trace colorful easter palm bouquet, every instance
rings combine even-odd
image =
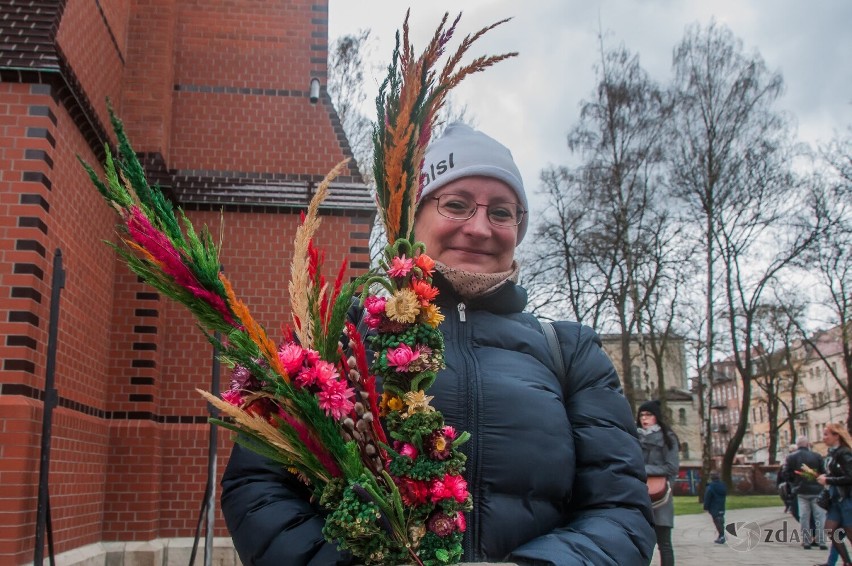
[[[389,243],[378,267],[344,284],[345,261],[330,285],[323,274],[323,253],[314,247],[313,237],[320,223],[319,210],[332,179],[345,167],[345,161],[332,170],[318,189],[296,233],[289,289],[293,320],[278,343],[272,339],[236,295],[220,267],[218,251],[206,227],[198,233],[180,209],[175,209],[156,185],[151,187],[117,117],[110,112],[118,143],[117,159],[106,149],[105,180],[84,163],[92,181],[120,216],[118,252],[136,274],[167,296],[185,305],[221,354],[220,359],[232,369],[230,388],[219,396],[199,392],[225,416],[211,421],[238,433],[234,440],[287,468],[312,489],[315,501],[328,512],[323,535],[368,564],[414,563],[428,565],[458,562],[465,523],[463,512],[471,508],[471,498],[462,474],[466,457],[458,450],[469,434],[449,428],[426,394],[443,364],[443,338],[437,327],[443,318],[434,302],[438,290],[430,284],[434,262],[426,255],[423,244],[414,241],[413,227],[421,164],[435,119],[448,91],[467,76],[514,54],[479,58],[459,68],[460,59],[474,41],[502,21],[465,38],[438,75],[434,68],[454,33],[458,18],[448,27],[446,14],[425,51],[415,59],[408,35],[408,16],[404,24],[401,50],[399,36],[388,73],[377,98],[378,118],[374,131],[377,202]],[[372,332],[365,338],[355,323],[360,317]]]

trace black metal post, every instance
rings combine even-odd
[[[43,566],[44,535],[47,530],[50,558],[50,563],[54,565],[53,538],[50,514],[48,485],[53,409],[58,405],[58,393],[54,386],[59,315],[59,306],[60,294],[65,284],[65,273],[62,263],[62,251],[56,248],[53,264],[52,284],[44,393],[43,408],[43,424],[42,431],[35,540],[33,566]]]
[[[209,431],[208,466],[207,488],[206,492],[208,497],[207,506],[207,518],[205,536],[205,566],[211,566],[213,555],[213,544],[215,520],[215,498],[216,490],[215,485],[217,474],[217,456],[218,452],[217,425],[211,423]],[[220,389],[220,368],[218,348],[213,347],[213,362],[211,382],[211,393],[218,394]],[[208,402],[208,409],[211,417],[215,418],[219,416],[219,410]],[[220,335],[217,331],[214,335],[218,343]]]

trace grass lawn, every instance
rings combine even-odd
[[[726,499],[726,510],[750,508],[780,506],[783,510],[783,503],[778,495],[729,495]],[[698,501],[698,496],[674,496],[674,503],[675,515],[682,515],[704,513],[703,504]]]

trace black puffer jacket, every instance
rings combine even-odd
[[[807,480],[795,471],[801,471],[803,465],[807,465],[818,473],[817,475],[823,474],[825,470],[822,457],[818,454],[804,447],[798,449],[787,457],[785,465],[787,480],[792,486],[795,494],[805,496],[818,495],[823,487],[815,480]]]
[[[826,484],[832,492],[832,496],[837,499],[841,499],[849,497],[852,486],[852,450],[842,445],[830,450],[825,462],[826,476]]]
[[[526,291],[510,282],[491,295],[466,304],[458,300],[439,274],[434,280],[441,292],[438,302],[446,318],[440,327],[445,336],[447,369],[441,373],[429,392],[448,424],[471,433],[471,439],[463,448],[468,457],[465,476],[474,499],[474,510],[468,515],[464,560],[469,561],[503,561],[547,565],[604,564],[619,565],[648,564],[655,542],[642,458],[631,412],[621,392],[617,376],[594,331],[575,323],[556,323],[568,375],[565,401],[555,373],[555,364],[536,319],[521,312],[526,304]],[[237,550],[245,564],[346,564],[321,537],[322,519],[305,499],[305,491],[279,471],[268,468],[252,454],[236,449],[223,479],[222,507]]]

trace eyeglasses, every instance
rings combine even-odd
[[[479,207],[485,207],[489,222],[498,227],[512,227],[520,224],[526,211],[517,203],[509,202],[500,202],[489,204],[481,204],[466,196],[454,194],[444,194],[437,197],[430,197],[436,201],[437,210],[440,215],[453,220],[463,221],[472,218],[476,213]]]

